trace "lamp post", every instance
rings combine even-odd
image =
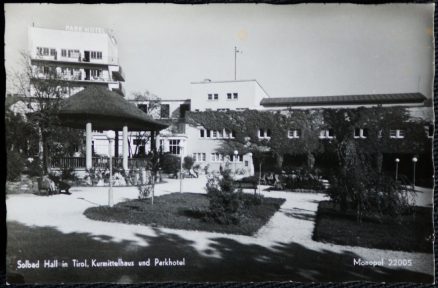
[[[180,140],[180,144],[179,145],[181,158],[180,161],[180,193],[182,193],[182,185],[183,181],[182,183],[183,173],[183,154],[184,144],[182,140]]]
[[[417,157],[413,157],[412,159],[413,165],[413,189],[415,192],[415,174],[416,162],[418,161]]]
[[[396,165],[395,174],[395,179],[397,182],[398,176],[398,165],[400,161],[399,157],[398,159],[397,157],[395,160]]]
[[[236,174],[237,171],[237,162],[236,164],[238,155],[239,152],[236,150],[234,150],[234,167],[235,165],[234,169],[235,167],[234,172],[236,176],[237,172]]]
[[[106,136],[109,142],[108,152],[109,154],[109,170],[110,174],[109,181],[108,202],[108,206],[111,207],[113,206],[113,199],[112,180],[112,148],[111,150],[113,140],[115,139],[115,132],[111,130],[106,133]]]

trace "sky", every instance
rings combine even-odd
[[[237,55],[237,80],[256,79],[271,97],[315,96],[361,94],[421,92],[427,97],[432,96],[433,64],[433,4],[397,4],[375,5],[329,4],[274,5],[260,4],[219,4],[197,5],[153,4],[68,4],[5,4],[5,66],[8,78],[12,71],[20,68],[20,51],[27,50],[27,28],[31,26],[62,29],[67,25],[108,28],[113,30],[118,42],[119,52],[119,63],[124,70],[126,81],[124,86],[128,97],[134,92],[150,91],[163,99],[190,99],[190,82],[205,80],[234,80],[234,46],[243,52]]]

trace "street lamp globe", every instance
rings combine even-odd
[[[234,155],[237,156],[239,152],[236,150],[234,150]]]
[[[413,157],[412,160],[412,162],[416,163],[418,161],[417,157]]]
[[[395,162],[399,163],[401,161],[399,160],[401,159],[397,158],[396,157]]]
[[[109,141],[111,141],[115,139],[115,132],[111,130],[110,130],[106,132],[106,136]]]

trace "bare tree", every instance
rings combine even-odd
[[[29,110],[28,117],[28,121],[36,127],[39,133],[40,141],[40,157],[42,161],[43,172],[47,174],[50,158],[50,154],[49,143],[60,134],[59,121],[57,114],[60,107],[60,101],[69,96],[70,86],[61,72],[61,68],[54,65],[35,65],[30,61],[32,60],[29,54],[22,52],[22,62],[18,70],[11,73],[12,77],[11,81],[15,90],[22,96]],[[73,132],[76,136],[79,131],[73,131],[64,127],[61,133],[68,138],[69,132]],[[74,140],[78,141],[78,137],[72,137],[68,140]]]
[[[147,102],[147,111],[143,111],[153,118],[159,118],[160,114],[161,102],[161,98],[147,90],[143,92],[132,92],[132,98],[136,101],[143,101]],[[135,138],[135,142],[143,144],[141,145],[146,145],[150,142],[151,138],[151,131],[146,131],[144,132],[137,132]],[[138,145],[137,145],[133,154],[136,155],[138,152]]]

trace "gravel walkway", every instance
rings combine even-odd
[[[157,229],[146,226],[101,222],[88,219],[83,215],[83,211],[89,207],[107,204],[108,187],[75,187],[70,190],[73,195],[57,195],[45,197],[28,194],[7,195],[7,221],[15,221],[29,226],[52,227],[63,233],[89,233],[95,239],[103,242],[108,241],[114,241],[119,242],[128,240],[140,246],[148,246],[144,236],[156,236],[158,231],[175,234],[189,241],[199,254],[211,257],[222,258],[221,252],[214,248],[215,239],[220,238],[232,239],[244,245],[249,244],[256,244],[275,251],[279,244],[295,243],[314,251],[322,252],[329,251],[335,253],[353,253],[364,260],[375,260],[386,259],[385,268],[394,268],[387,266],[387,259],[412,259],[413,266],[404,268],[412,271],[433,274],[433,254],[414,253],[338,245],[316,242],[311,239],[314,227],[314,219],[319,201],[326,199],[325,195],[314,193],[301,193],[271,192],[261,191],[265,196],[282,198],[286,199],[279,212],[274,215],[267,224],[258,231],[254,237],[197,231],[190,231],[162,228]],[[205,193],[204,189],[206,180],[203,176],[197,179],[184,179],[183,186],[183,192]],[[115,187],[114,192],[114,201],[118,202],[136,198],[138,194],[136,187]],[[166,179],[167,183],[156,185],[156,196],[179,191],[179,180]]]

